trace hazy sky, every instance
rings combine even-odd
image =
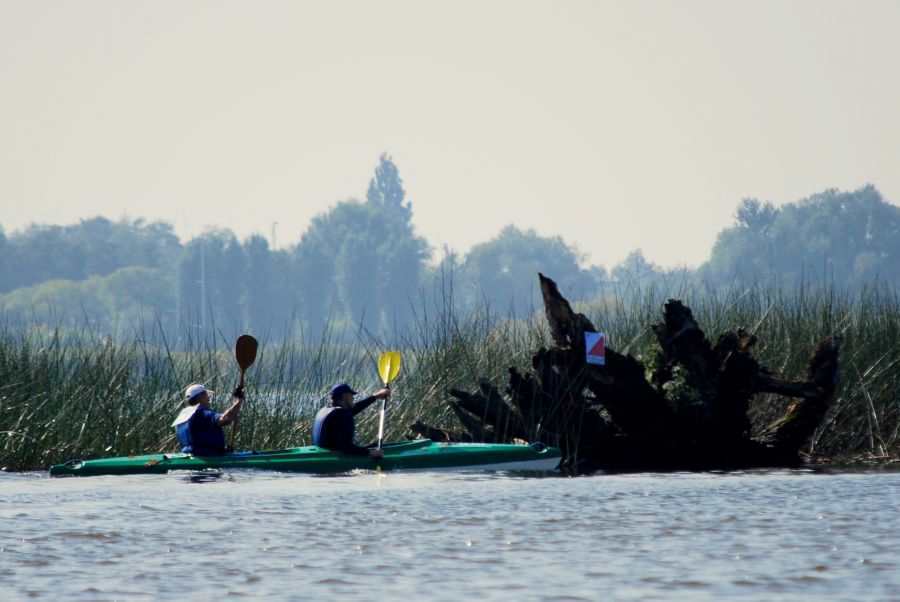
[[[442,243],[462,252],[495,236],[506,223],[561,237],[587,255],[588,262],[611,267],[636,248],[663,266],[702,263],[743,197],[788,203],[832,187],[850,191],[871,182],[894,204],[900,203],[900,1],[440,1],[67,1],[0,0],[0,221],[8,235],[34,222],[68,224],[97,215],[168,220],[184,240],[212,226],[230,228],[242,238],[256,231],[270,237],[275,221],[278,247],[296,243],[311,219],[347,197],[363,198],[380,153],[389,153],[400,168],[418,232],[439,249]]]

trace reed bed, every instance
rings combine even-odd
[[[0,322],[0,469],[17,471],[40,470],[68,459],[178,451],[171,423],[181,407],[183,389],[192,382],[202,382],[217,392],[212,405],[220,411],[227,407],[240,374],[232,351],[237,334],[215,330],[201,334],[186,327],[177,344],[170,344],[154,322],[108,338],[90,330]],[[407,426],[417,421],[444,428],[458,426],[447,402],[452,388],[476,391],[478,378],[486,378],[503,390],[510,365],[526,372],[535,349],[550,342],[541,309],[521,320],[484,302],[464,312],[454,305],[452,294],[445,294],[440,304],[423,304],[409,330],[386,341],[368,332],[328,328],[312,341],[300,329],[259,335],[259,356],[247,374],[247,400],[238,424],[235,446],[240,449],[270,449],[310,444],[313,414],[327,401],[328,386],[344,380],[363,393],[379,388],[377,356],[388,348],[400,350],[403,362],[388,408],[386,440],[405,438]],[[900,295],[885,285],[871,285],[850,294],[812,285],[789,290],[770,284],[750,284],[720,294],[691,286],[685,281],[656,287],[612,286],[593,302],[575,304],[608,338],[609,347],[651,363],[656,346],[648,325],[660,321],[664,302],[670,297],[683,299],[712,341],[724,330],[745,327],[759,338],[753,353],[761,364],[788,378],[803,379],[808,354],[817,342],[832,333],[843,333],[842,380],[834,406],[811,441],[809,452],[822,455],[888,457],[900,454]],[[763,394],[750,407],[754,427],[762,429],[784,409],[789,399]],[[371,442],[377,434],[377,411],[367,411],[358,418],[358,439]]]

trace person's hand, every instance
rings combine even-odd
[[[233,397],[242,401],[244,400],[244,393],[243,386],[238,386],[233,392]]]
[[[369,453],[370,457],[378,459],[382,458],[384,455],[384,450],[382,449],[372,449]]]
[[[391,390],[389,388],[385,387],[376,392],[373,396],[377,399],[386,399],[390,397]]]

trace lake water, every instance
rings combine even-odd
[[[402,597],[436,600],[860,600],[900,601],[900,472],[846,472],[776,471],[717,474],[599,475],[574,478],[526,476],[501,473],[373,473],[330,477],[237,471],[204,480],[185,474],[50,479],[46,473],[0,475],[0,597],[4,600],[220,600],[224,598],[295,600],[391,600]]]

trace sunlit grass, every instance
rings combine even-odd
[[[221,412],[231,403],[230,394],[240,375],[232,350],[238,333],[215,331],[200,335],[186,327],[177,345],[166,340],[155,323],[138,325],[133,331],[104,337],[89,329],[54,328],[0,322],[0,466],[8,470],[40,470],[69,459],[178,451],[170,423],[181,407],[182,390],[192,382],[203,382],[218,392],[212,405]],[[550,342],[541,308],[525,319],[517,319],[484,303],[466,312],[456,308],[447,293],[437,310],[418,310],[412,328],[385,341],[368,333],[328,329],[312,341],[301,331],[280,331],[277,337],[255,332],[260,344],[257,360],[247,373],[247,400],[238,425],[235,446],[240,449],[269,449],[311,444],[311,418],[326,401],[330,385],[346,380],[363,393],[380,388],[376,365],[380,351],[398,349],[404,360],[388,408],[386,440],[404,439],[408,425],[417,421],[452,429],[457,421],[448,404],[450,388],[476,391],[478,378],[486,377],[503,392],[511,365],[526,373],[534,351]],[[802,379],[813,344],[835,332],[847,337],[842,354],[842,380],[836,401],[812,442],[812,450],[824,454],[897,454],[900,424],[900,299],[895,291],[876,284],[851,294],[809,287],[789,291],[774,285],[747,285],[722,295],[676,283],[667,289],[612,286],[593,302],[574,306],[607,334],[609,347],[642,359],[650,358],[655,344],[649,325],[660,321],[666,298],[682,298],[713,342],[721,331],[744,326],[760,339],[753,352],[759,363],[790,379]],[[783,409],[788,400],[764,394],[750,408],[755,427],[763,426]],[[376,439],[378,414],[375,406],[358,417],[358,439],[365,443]]]

